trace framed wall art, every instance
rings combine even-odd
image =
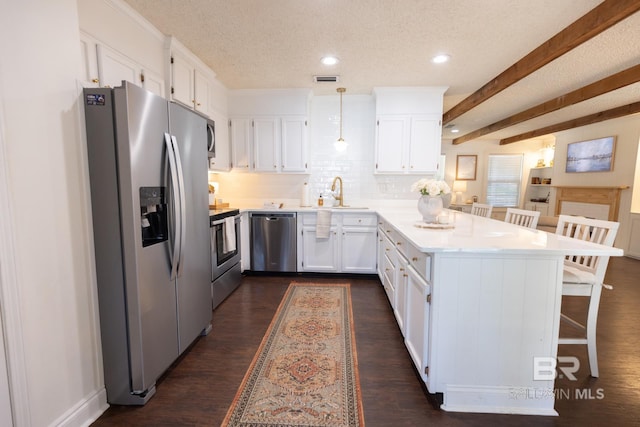
[[[456,163],[456,180],[462,180],[460,181],[471,180],[476,180],[477,159],[477,155],[458,155]]]
[[[613,170],[613,165],[616,139],[615,135],[601,138],[571,143],[567,145],[566,173],[580,172],[607,172]]]

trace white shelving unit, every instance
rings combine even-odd
[[[524,209],[538,211],[544,216],[550,215],[549,202],[553,196],[551,193],[553,192],[552,183],[553,167],[540,167],[536,168],[531,168],[529,178],[525,195]]]

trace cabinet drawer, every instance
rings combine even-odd
[[[416,248],[413,245],[409,245],[407,258],[411,266],[413,266],[421,277],[430,283],[432,282],[431,273],[431,255],[421,252]]]
[[[397,250],[406,258],[409,259],[409,256],[408,249],[411,245],[409,244],[405,238],[398,233],[392,233],[392,240],[395,245]]]
[[[343,225],[354,226],[376,226],[377,224],[376,220],[377,220],[376,216],[371,214],[343,214]]]
[[[316,225],[317,221],[317,214],[315,213],[305,213],[301,215],[302,217],[302,224],[305,225]],[[331,219],[331,225],[333,226],[338,225],[338,215],[332,214]]]

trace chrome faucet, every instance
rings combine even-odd
[[[343,192],[343,182],[341,177],[340,176],[336,176],[332,182],[331,191],[335,193],[336,185],[336,181],[339,181],[339,194],[337,197],[334,193],[333,197],[339,201],[339,207],[344,207]]]

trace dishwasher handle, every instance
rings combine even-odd
[[[250,214],[251,218],[263,218],[270,221],[275,220],[277,220],[281,218],[294,218],[296,217],[296,213],[252,213]]]

